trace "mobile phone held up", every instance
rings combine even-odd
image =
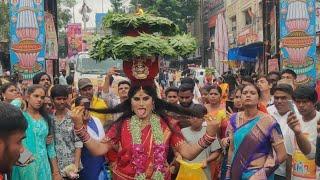
[[[296,113],[295,110],[294,105],[292,100],[288,100],[289,107],[291,112]]]
[[[232,101],[226,101],[226,111],[230,112],[230,108],[233,112],[234,106],[234,102]]]

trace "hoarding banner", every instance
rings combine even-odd
[[[68,24],[67,26],[68,50],[68,57],[70,57],[82,51],[82,34],[81,23],[74,23],[72,24]]]
[[[55,25],[53,19],[53,15],[47,12],[45,14],[45,21],[46,39],[46,59],[54,59],[52,60],[58,59],[58,46],[56,30]]]
[[[291,69],[296,72],[298,76],[296,80],[297,84],[303,84],[315,86],[316,82],[316,64],[317,60],[316,51],[316,44],[315,40],[316,32],[316,11],[315,0],[302,1],[298,0],[280,0],[280,35],[281,41],[280,45],[281,49],[281,58],[283,69]]]
[[[9,49],[10,53],[11,71],[14,72],[21,73],[24,79],[32,79],[34,75],[40,72],[45,70],[45,65],[44,61],[45,57],[45,34],[44,11],[44,0],[10,0],[9,3],[10,29],[10,35],[11,45]]]
[[[269,59],[268,62],[268,73],[273,72],[271,71],[279,72],[279,66],[278,59]]]

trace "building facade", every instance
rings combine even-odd
[[[226,21],[228,29],[228,33],[230,45],[231,48],[246,45],[257,42],[263,41],[263,19],[262,15],[263,9],[263,5],[262,0],[226,0]]]
[[[225,4],[224,0],[204,0],[203,13],[203,45],[204,49],[203,50],[204,60],[205,66],[212,66],[215,57],[214,56],[214,43],[215,39],[215,37],[214,39],[216,27],[215,29],[217,19],[219,14],[225,12]]]

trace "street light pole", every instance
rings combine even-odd
[[[102,14],[104,11],[104,0],[102,0]]]

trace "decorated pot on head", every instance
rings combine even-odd
[[[92,59],[99,60],[105,60],[110,58],[123,60],[123,69],[125,74],[130,79],[133,86],[154,86],[154,79],[159,72],[160,67],[159,62],[161,58],[170,57],[187,57],[196,51],[196,41],[191,35],[179,34],[178,27],[171,21],[166,18],[156,16],[139,11],[139,13],[131,14],[127,14],[111,13],[106,16],[104,20],[104,27],[112,29],[112,35],[107,35],[95,41],[90,52]]]

